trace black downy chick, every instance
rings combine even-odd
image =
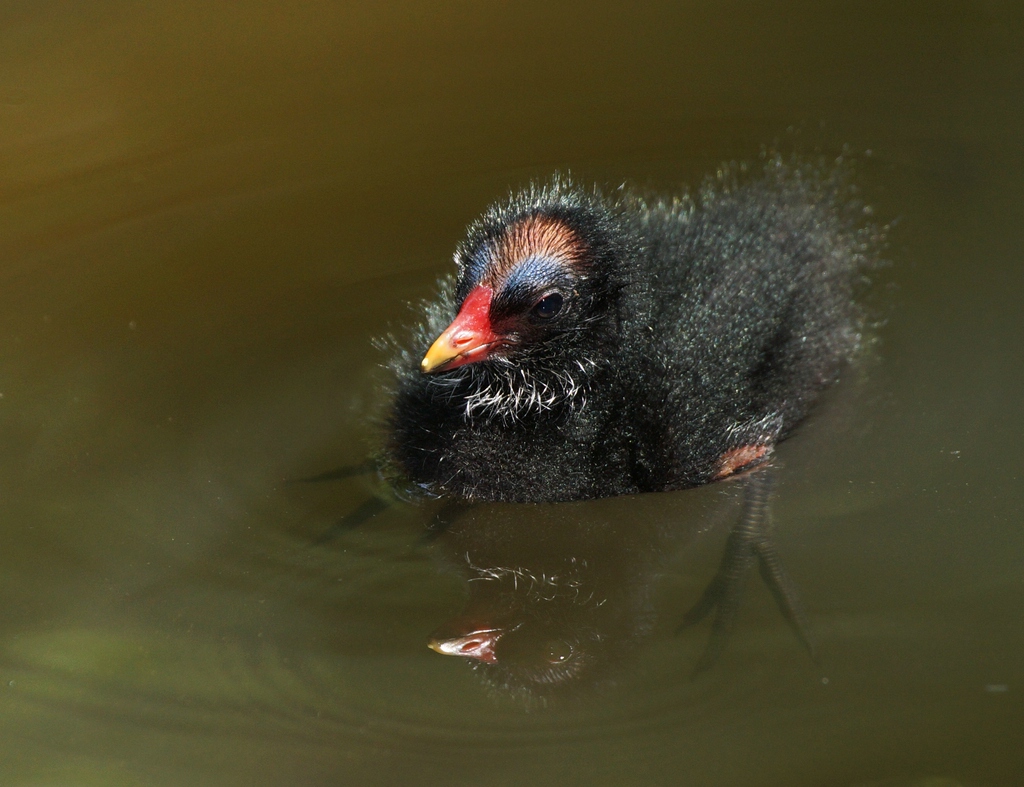
[[[869,267],[876,231],[859,223],[839,172],[822,176],[809,168],[772,159],[761,178],[740,186],[727,176],[705,187],[696,202],[681,198],[649,201],[622,188],[611,195],[580,188],[562,177],[529,188],[492,207],[472,225],[456,253],[457,276],[444,284],[413,344],[396,362],[398,384],[390,420],[386,459],[392,473],[425,494],[461,501],[556,502],[695,487],[765,465],[776,447],[804,417],[822,388],[833,382],[859,343],[861,316],[853,295],[862,271]],[[693,622],[719,606],[707,662],[714,658],[731,623],[743,577],[757,559],[789,620],[802,630],[802,612],[767,535],[768,473],[748,476],[747,507],[716,579],[687,619]]]

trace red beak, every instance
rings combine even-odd
[[[503,340],[492,329],[489,314],[493,291],[485,285],[478,285],[468,294],[456,318],[431,346],[421,362],[421,372],[428,373],[447,370],[482,360],[488,357],[494,346]]]

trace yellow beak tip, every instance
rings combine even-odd
[[[422,373],[430,373],[439,369],[454,358],[456,354],[450,347],[446,336],[442,334],[427,351],[420,364],[420,369]]]

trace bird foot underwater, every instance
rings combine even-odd
[[[678,630],[693,626],[715,611],[708,643],[694,670],[694,678],[717,662],[734,630],[738,612],[742,605],[747,579],[756,563],[783,616],[791,626],[813,661],[817,663],[816,649],[805,610],[796,585],[784,567],[774,541],[774,531],[769,500],[776,470],[766,465],[751,472],[743,479],[746,486],[743,513],[730,533],[717,573],[695,605],[686,614]]]

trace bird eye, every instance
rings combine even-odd
[[[556,292],[548,294],[535,304],[532,310],[532,315],[542,320],[548,320],[556,316],[562,310],[564,299],[561,294]]]
[[[569,643],[559,640],[548,643],[546,655],[547,661],[552,664],[558,664],[566,662],[573,654],[573,648]]]

